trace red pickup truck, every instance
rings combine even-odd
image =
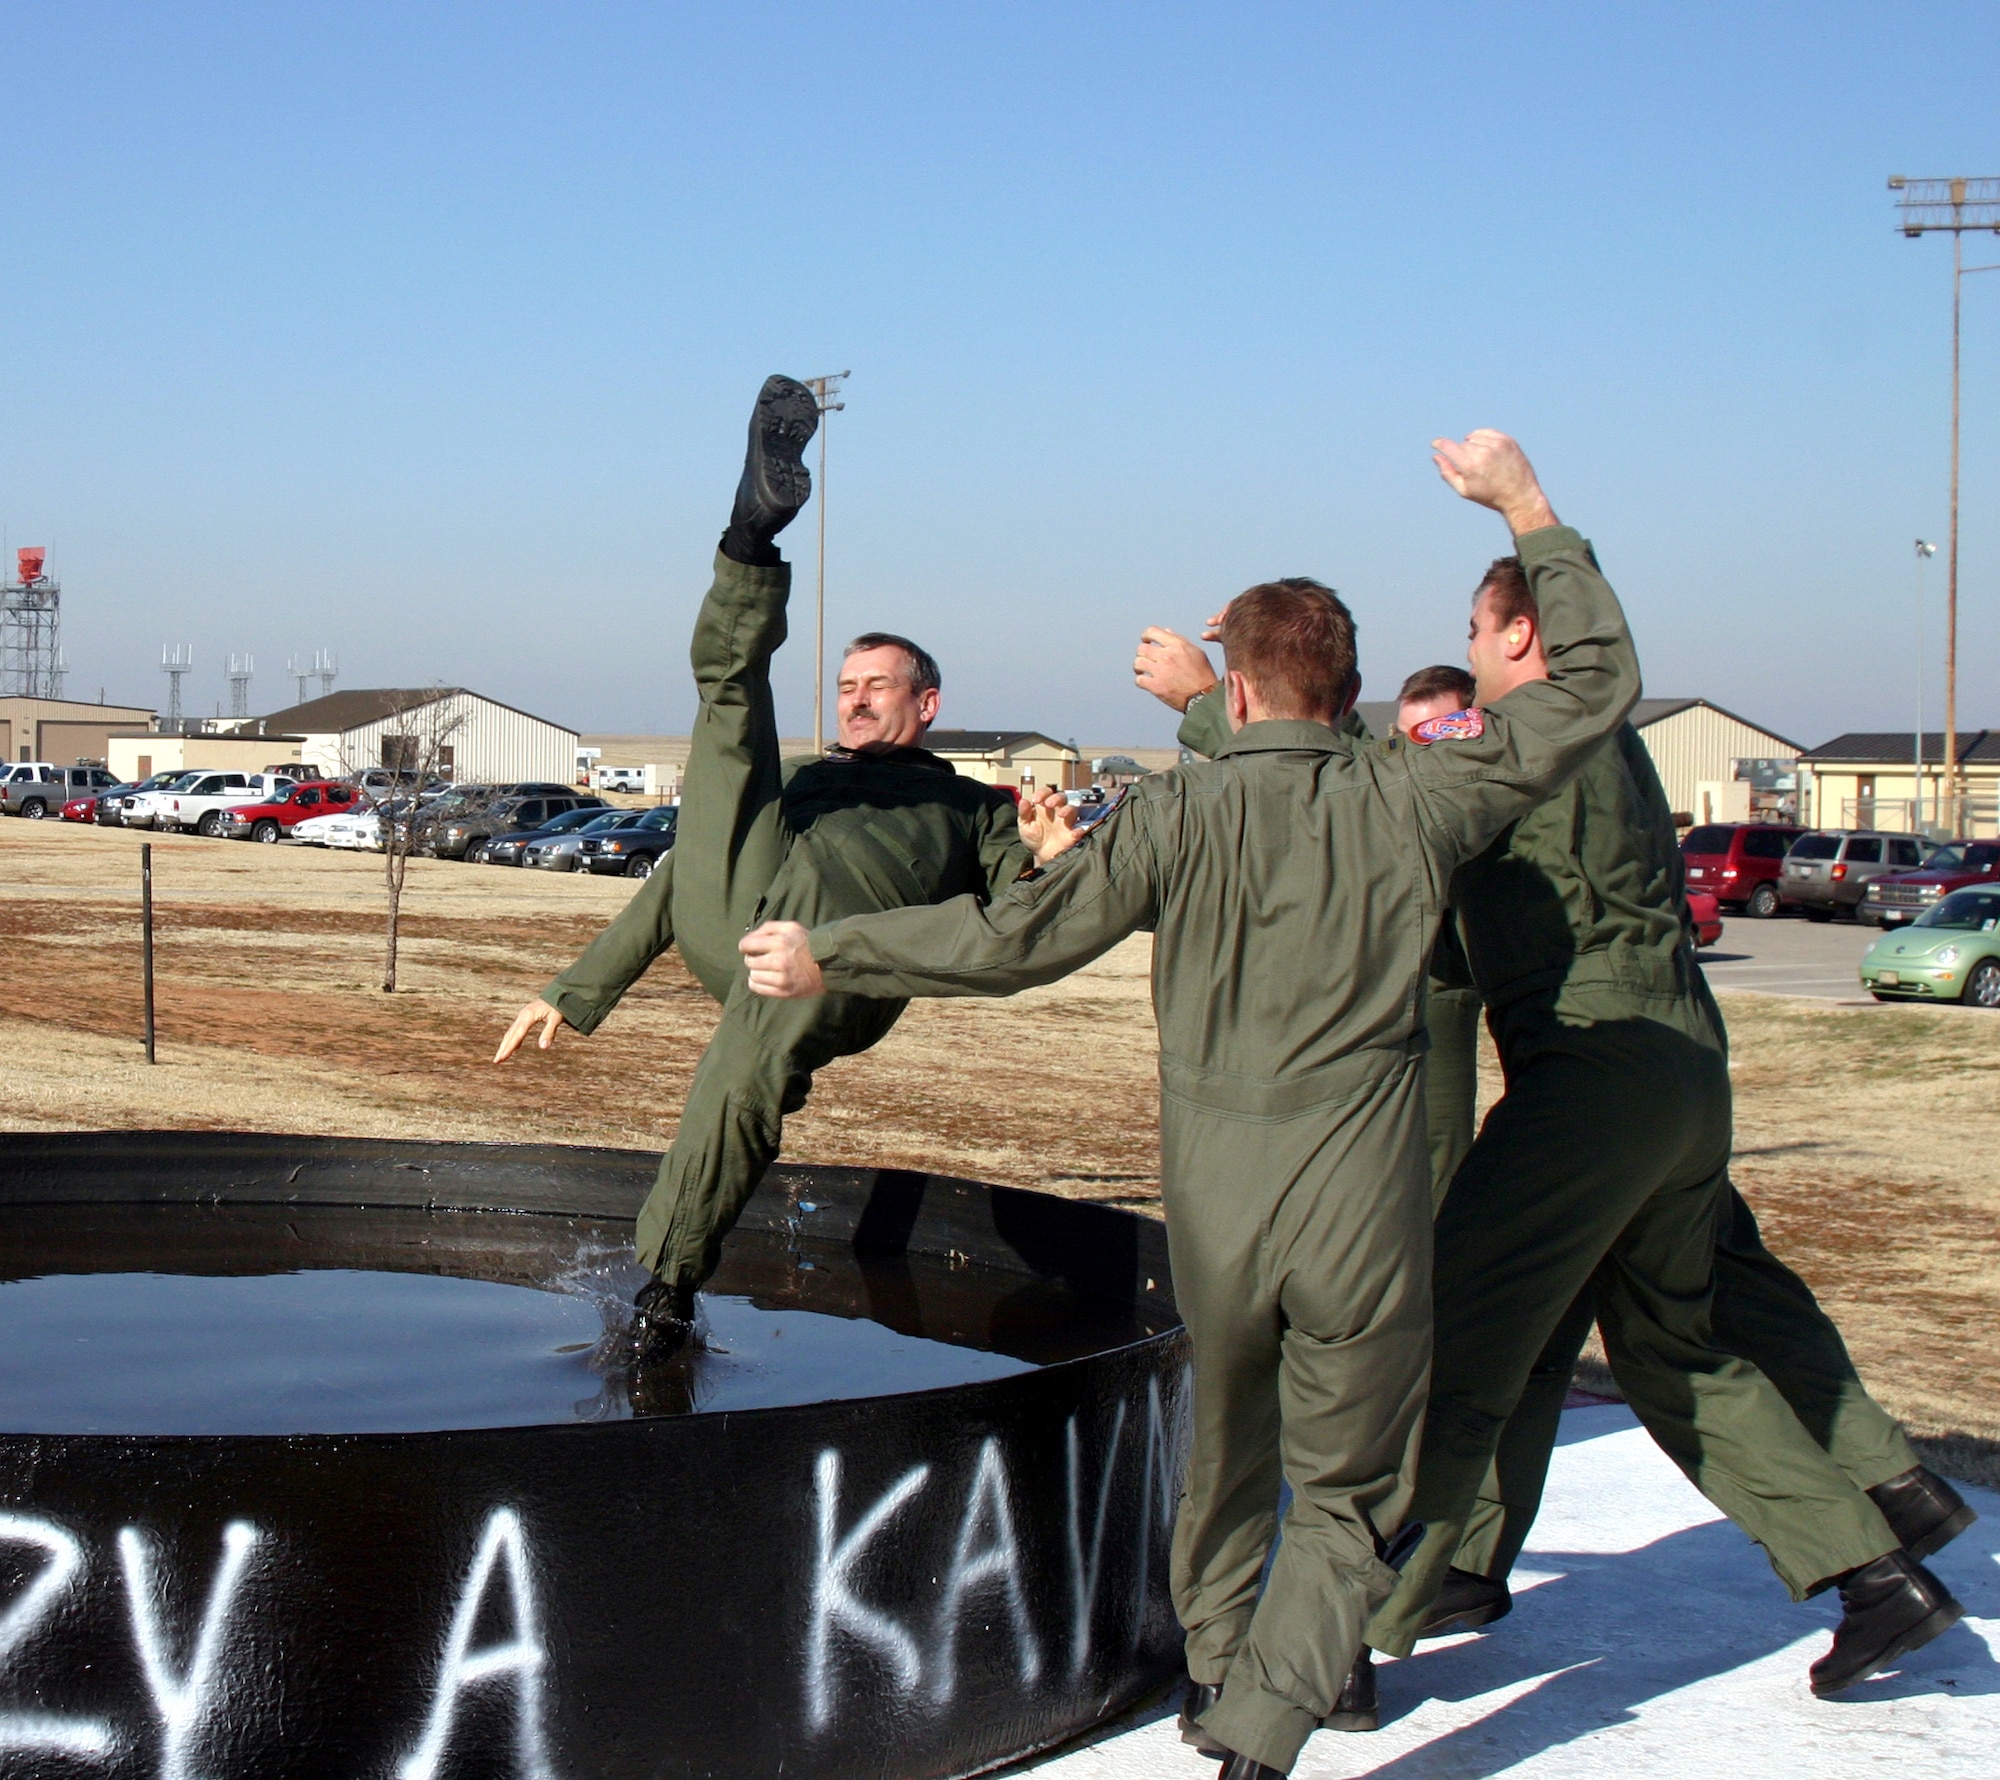
[[[312,817],[341,814],[366,804],[365,796],[352,784],[330,781],[304,781],[284,786],[266,802],[233,807],[221,812],[216,832],[225,837],[275,843],[291,828]]]

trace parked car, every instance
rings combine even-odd
[[[313,817],[299,823],[291,832],[291,839],[306,845],[323,846],[336,850],[381,850],[380,820],[376,809],[356,807],[344,812]]]
[[[459,858],[471,863],[483,863],[489,843],[502,835],[531,833],[540,830],[548,821],[580,806],[600,811],[608,807],[602,798],[590,793],[563,791],[547,795],[504,795],[479,806],[462,808],[429,825],[425,848],[439,858]]]
[[[643,812],[625,812],[629,820],[602,833],[580,837],[577,861],[585,870],[600,874],[620,873],[642,879],[650,875],[658,859],[673,846],[679,811],[677,806],[662,805]]]
[[[600,835],[631,823],[634,812],[622,809],[609,809],[597,812],[576,812],[589,816],[582,824],[561,833],[544,830],[541,836],[525,836],[519,862],[526,869],[569,871],[577,866],[584,837],[591,835]]]
[[[1779,882],[1788,850],[1805,831],[1798,827],[1773,824],[1744,823],[1736,824],[1703,824],[1690,829],[1680,844],[1688,887],[1712,893],[1724,909],[1737,909],[1759,919],[1774,917],[1780,910]]]
[[[1888,831],[1864,830],[1829,830],[1801,834],[1787,853],[1778,889],[1782,905],[1802,910],[1809,920],[1826,921],[1841,913],[1853,918],[1869,881],[1881,875],[1920,867],[1929,845],[1919,836]]]
[[[44,763],[16,763],[0,786],[0,810],[30,819],[41,819],[60,814],[63,806],[73,799],[103,792],[118,782],[108,770],[96,767],[59,767]]]
[[[1690,889],[1685,894],[1690,920],[1694,928],[1698,948],[1713,945],[1721,939],[1723,932],[1720,903],[1716,895],[1708,891]]]
[[[2000,883],[2000,842],[1960,840],[1941,844],[1930,852],[1918,871],[1886,874],[1870,881],[1859,906],[1860,919],[1885,927],[1907,925],[1928,908],[1958,889]]]
[[[547,819],[539,828],[496,835],[487,842],[482,862],[496,865],[519,866],[525,862],[525,851],[532,844],[573,834],[594,822],[602,822],[621,814],[604,806],[580,803]]]
[[[154,795],[153,826],[160,831],[192,831],[208,838],[217,835],[224,812],[237,805],[267,801],[285,784],[291,782],[274,774],[209,771],[199,774],[192,783],[178,784]]]
[[[112,786],[98,796],[95,820],[101,825],[117,826],[123,823],[125,801],[130,798],[161,789],[183,775],[178,771],[166,771],[153,774],[136,783]]]
[[[330,781],[284,781],[269,798],[261,802],[239,805],[222,812],[215,831],[226,838],[253,840],[262,843],[275,843],[303,822],[327,815],[356,813],[367,806],[365,794],[352,784]]]
[[[1955,890],[1904,928],[1885,930],[1864,953],[1860,968],[1861,982],[1877,1000],[1954,1000],[1989,1009],[2000,1009],[2000,888]]]

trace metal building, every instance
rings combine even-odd
[[[567,784],[575,779],[578,733],[462,687],[342,690],[232,727],[228,733],[249,737],[300,737],[302,760],[333,777],[377,767],[428,770],[460,782],[495,783],[536,780]]]

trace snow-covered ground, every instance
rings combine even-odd
[[[1984,1518],[1931,1562],[1966,1607],[1965,1620],[1902,1665],[1830,1702],[1812,1699],[1805,1678],[1838,1616],[1835,1596],[1794,1606],[1758,1551],[1685,1482],[1620,1405],[1569,1410],[1540,1522],[1515,1577],[1516,1610],[1487,1633],[1424,1645],[1409,1662],[1379,1665],[1384,1727],[1372,1735],[1317,1733],[1294,1771],[1299,1780],[1477,1780],[1503,1774],[1553,1780],[1839,1780],[1872,1773],[1937,1780],[1992,1780],[2000,1759],[2000,1495],[1966,1490]],[[1180,1744],[1170,1712],[1158,1711],[1111,1728],[1099,1739],[1018,1770],[1044,1780],[1214,1780],[1215,1766]]]

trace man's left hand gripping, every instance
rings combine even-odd
[[[737,944],[748,967],[748,986],[754,994],[779,999],[807,998],[825,992],[821,968],[811,953],[809,929],[796,922],[771,920],[745,935]]]

